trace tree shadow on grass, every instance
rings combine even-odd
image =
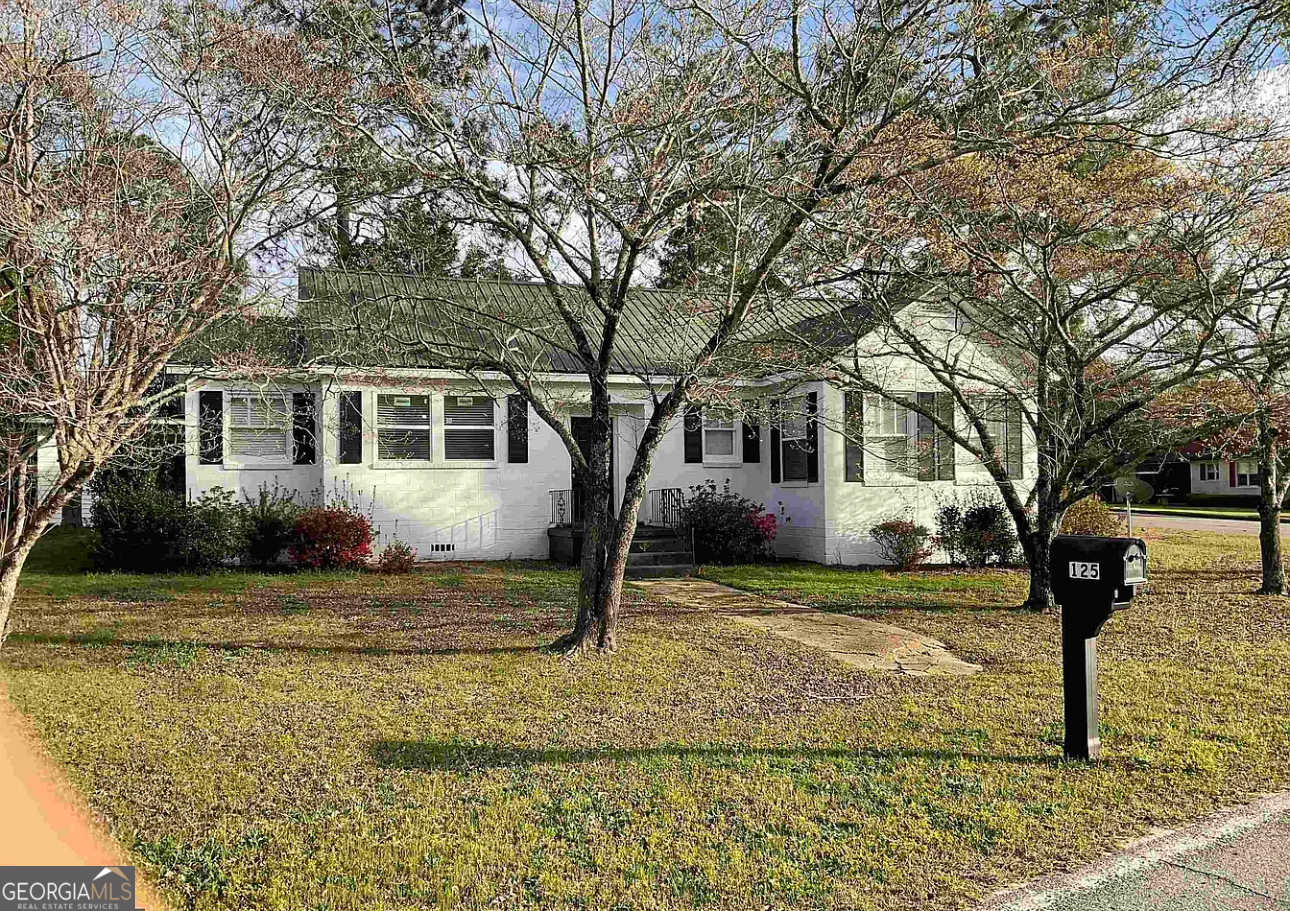
[[[240,642],[150,638],[146,639],[127,639],[99,633],[80,634],[70,636],[19,632],[9,635],[6,644],[45,644],[101,647],[110,646],[131,649],[199,648],[236,653],[250,651],[383,656],[418,656],[513,655],[544,652],[545,645],[486,647],[401,648],[370,645],[325,643],[321,644],[280,643],[256,641]]]
[[[832,760],[861,758],[892,762],[913,759],[935,762],[948,761],[1057,767],[1064,761],[1056,755],[1014,756],[963,752],[948,750],[787,747],[695,746],[668,744],[653,747],[591,748],[530,748],[491,744],[476,744],[459,741],[396,741],[382,740],[369,744],[369,754],[381,768],[411,771],[454,771],[461,772],[525,768],[537,766],[575,764],[603,761],[628,762],[661,758],[719,760],[750,756],[789,760],[798,759]]]

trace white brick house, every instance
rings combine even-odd
[[[550,526],[563,518],[572,484],[570,458],[559,437],[520,400],[506,379],[486,374],[467,379],[458,373],[425,367],[370,368],[330,366],[305,370],[271,383],[212,378],[189,380],[180,419],[185,439],[183,485],[190,498],[218,486],[249,498],[264,487],[347,496],[369,510],[383,537],[404,539],[425,559],[547,558]],[[941,437],[916,415],[873,396],[863,404],[864,445],[849,442],[834,429],[860,403],[826,382],[805,381],[787,392],[775,390],[789,419],[724,418],[713,413],[679,417],[662,438],[640,513],[644,522],[658,521],[662,491],[682,491],[709,478],[761,503],[779,519],[778,555],[824,563],[878,563],[868,528],[885,517],[910,516],[931,527],[935,507],[972,486],[993,487],[985,466]],[[612,378],[615,496],[619,497],[647,416],[648,393],[639,377],[627,371]],[[1033,478],[1035,457],[1019,417],[1002,414],[995,431],[1008,445],[1010,469]],[[893,358],[886,368],[910,394],[945,395],[912,361]],[[586,376],[555,370],[547,378],[550,388],[567,387],[565,417],[577,431],[578,399],[585,396]],[[43,465],[52,465],[56,454],[42,450]]]

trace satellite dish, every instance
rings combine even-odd
[[[1114,480],[1115,491],[1121,496],[1139,502],[1145,502],[1151,499],[1155,492],[1151,485],[1134,476],[1122,476]]]

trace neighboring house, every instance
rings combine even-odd
[[[1228,459],[1214,453],[1201,451],[1191,459],[1190,468],[1191,494],[1193,499],[1200,497],[1210,497],[1237,500],[1254,500],[1258,498],[1260,482],[1258,464],[1256,459]]]
[[[190,384],[179,413],[188,444],[183,460],[183,485],[191,498],[217,486],[251,497],[266,486],[347,499],[369,512],[383,536],[409,542],[423,559],[547,558],[550,527],[578,519],[569,456],[558,436],[516,395],[506,379],[485,373],[473,377],[408,361],[376,367],[351,353],[347,359],[283,372],[273,382],[212,378],[209,368]],[[774,549],[779,555],[824,563],[879,563],[868,529],[883,518],[908,515],[932,528],[934,510],[966,487],[994,485],[985,467],[913,413],[875,396],[847,396],[827,382],[805,381],[790,389],[749,379],[740,394],[767,407],[758,418],[695,408],[670,426],[656,454],[640,519],[651,524],[674,522],[677,500],[707,478],[762,503],[781,523]],[[638,305],[623,322],[623,364],[611,381],[614,427],[613,473],[617,500],[648,415],[648,392],[640,376],[659,375],[688,355],[683,331],[667,328],[675,294],[641,290]],[[584,436],[587,379],[553,355],[545,379],[575,437]],[[538,285],[437,280],[435,293],[467,295],[512,313],[546,293]],[[1023,479],[1035,476],[1035,454],[1018,410],[1001,406],[993,429],[1007,453],[1008,469]],[[411,279],[303,271],[299,279],[304,303],[345,281],[351,302]],[[891,382],[952,415],[951,397],[911,361],[891,357],[881,366]],[[864,444],[848,440],[834,430],[845,422],[864,427]],[[300,364],[309,339],[286,342]],[[53,465],[54,451],[41,451],[42,464]]]
[[[1250,458],[1229,458],[1199,443],[1191,443],[1178,451],[1148,458],[1134,470],[1136,477],[1150,485],[1153,491],[1153,501],[1204,503],[1209,500],[1237,503],[1255,503],[1259,495],[1259,476],[1257,460]],[[1112,501],[1123,502],[1123,498],[1109,483],[1103,495]]]

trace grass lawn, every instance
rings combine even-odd
[[[541,565],[439,565],[411,577],[222,575],[169,579],[59,574],[75,552],[73,536],[54,538],[24,581],[14,634],[0,662],[8,693],[97,812],[178,905],[196,908],[955,908],[996,887],[1084,861],[1153,826],[1172,825],[1290,781],[1290,601],[1252,597],[1257,539],[1153,532],[1153,592],[1109,624],[1101,640],[1104,762],[1094,765],[1062,763],[1058,627],[1053,619],[1015,611],[1024,584],[1015,574],[934,572],[908,576],[791,565],[709,572],[711,577],[932,633],[985,671],[971,678],[908,678],[849,669],[806,647],[699,612],[631,596],[620,654],[566,664],[538,649],[570,621],[574,577]]]

